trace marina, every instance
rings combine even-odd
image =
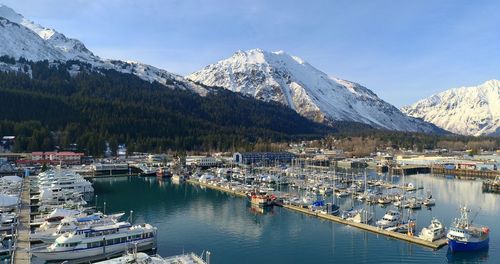
[[[427,241],[414,236],[410,236],[405,234],[389,231],[370,225],[362,223],[356,223],[352,221],[348,221],[337,216],[312,211],[308,209],[300,207],[294,205],[284,204],[283,207],[292,211],[305,214],[310,216],[314,216],[323,219],[335,222],[341,224],[352,226],[363,230],[408,242],[427,247],[433,249],[438,249],[446,245],[447,243],[446,239],[442,239],[435,241]],[[215,190],[225,192],[229,194],[234,195],[241,197],[246,197],[245,193],[235,191],[225,188],[203,183],[193,180],[188,180],[188,183],[201,186]]]
[[[90,181],[84,176],[71,169],[53,168],[33,176],[4,178],[4,181],[19,181],[17,188],[3,189],[8,192],[14,191],[20,197],[17,212],[11,260],[15,263],[30,262],[35,263],[54,262],[83,263],[101,261],[112,263],[151,261],[155,263],[173,263],[186,259],[197,264],[199,256],[210,258],[205,249],[215,253],[212,260],[226,264],[225,252],[213,246],[212,233],[199,245],[194,237],[181,243],[181,248],[166,249],[162,244],[173,245],[169,235],[163,229],[176,233],[172,228],[179,227],[181,221],[166,228],[163,223],[166,218],[150,210],[168,208],[180,197],[184,202],[178,205],[188,207],[194,201],[204,213],[185,216],[195,222],[205,218],[206,208],[212,202],[198,197],[208,195],[223,204],[230,203],[232,208],[224,214],[224,218],[232,218],[231,214],[248,215],[255,219],[270,221],[278,215],[293,219],[317,219],[316,228],[326,228],[332,230],[347,228],[365,240],[380,240],[393,245],[405,245],[424,255],[430,252],[445,252],[447,260],[456,259],[463,247],[448,247],[450,239],[458,237],[462,229],[455,228],[467,228],[466,220],[453,220],[452,216],[457,216],[463,205],[467,204],[474,220],[479,215],[485,226],[470,232],[488,232],[487,242],[494,241],[471,255],[485,256],[498,246],[492,221],[484,221],[484,214],[493,216],[500,210],[496,202],[497,194],[480,191],[485,200],[476,202],[480,197],[466,195],[454,200],[452,193],[475,192],[482,189],[490,181],[466,180],[429,174],[401,175],[378,174],[369,169],[332,168],[328,170],[302,167],[279,168],[275,167],[232,167],[185,171],[171,171],[152,176],[141,174],[122,176],[92,177]],[[141,200],[131,201],[125,195],[134,191]],[[309,224],[298,224],[303,229],[310,230]],[[332,238],[330,243],[337,243],[338,238]],[[204,224],[212,225],[215,218]],[[147,212],[143,209],[144,204],[149,208]],[[161,197],[174,194],[173,198]],[[214,218],[219,212],[212,211]],[[185,250],[195,252],[185,254]]]
[[[350,261],[354,263],[362,263],[368,260],[380,262],[387,258],[395,259],[401,262],[416,258],[418,263],[436,263],[461,261],[482,262],[492,261],[497,254],[500,245],[495,241],[499,236],[493,228],[497,227],[496,216],[500,211],[495,194],[483,194],[476,198],[477,190],[481,188],[481,182],[449,179],[427,175],[407,176],[407,179],[433,192],[437,202],[433,210],[423,209],[417,213],[417,230],[427,227],[433,218],[440,219],[447,227],[458,214],[460,201],[455,198],[455,193],[466,193],[465,190],[472,190],[462,198],[469,201],[470,206],[482,209],[477,221],[492,228],[489,251],[466,254],[451,254],[446,245],[439,250],[371,232],[350,225],[340,224],[327,219],[277,206],[266,209],[255,208],[241,195],[221,191],[205,185],[177,184],[168,179],[161,180],[154,177],[144,178],[140,177],[102,178],[94,180],[96,191],[114,211],[122,211],[128,208],[133,209],[135,215],[158,227],[159,233],[158,253],[163,256],[174,255],[183,251],[193,251],[199,254],[208,247],[213,254],[212,263],[231,263],[236,256],[242,263],[275,262],[302,263],[312,258],[322,262],[330,262],[334,257],[338,261]],[[375,219],[381,218],[386,209],[375,205]],[[140,201],[126,195],[125,192],[135,192]],[[340,201],[341,208],[350,203],[347,198]],[[380,256],[382,250],[386,255]]]

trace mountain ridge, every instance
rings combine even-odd
[[[458,134],[476,136],[500,136],[500,80],[489,80],[479,85],[465,87],[454,88],[435,94],[427,98],[420,100],[413,104],[400,109],[407,114],[430,122],[442,128]]]
[[[203,96],[209,91],[205,88],[187,80],[182,76],[143,63],[108,59],[103,59],[95,55],[80,41],[75,39],[69,38],[53,29],[46,28],[27,19],[22,16],[9,7],[0,4],[0,18],[4,18],[0,21],[0,56],[5,55],[16,59],[23,58],[28,60],[37,61],[45,60],[52,61],[60,61],[77,60],[88,63],[98,69],[113,69],[120,72],[133,74],[144,80],[151,82],[155,81],[169,88],[176,88],[190,90]]]
[[[260,49],[253,49],[245,51],[238,50],[230,57],[209,65],[185,77],[190,80],[210,86],[222,87],[232,91],[247,94],[264,101],[275,101],[286,105],[300,114],[317,122],[344,121],[351,121],[364,123],[380,128],[403,131],[420,132],[443,132],[435,126],[418,119],[408,117],[395,107],[379,98],[373,91],[357,83],[329,76],[299,57],[289,55],[283,51],[271,52]]]

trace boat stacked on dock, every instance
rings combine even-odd
[[[443,238],[446,234],[446,230],[442,223],[438,220],[434,218],[433,218],[430,225],[428,227],[424,227],[421,231],[419,235],[419,238],[432,242],[439,239]]]
[[[94,191],[91,183],[79,174],[68,170],[55,169],[40,173],[39,175],[31,178],[31,191],[33,195],[31,197],[31,206],[38,206],[38,212],[50,212],[56,208],[79,209],[86,205],[88,200],[92,199]]]
[[[0,178],[0,256],[10,255],[15,247],[18,221],[18,213],[19,213],[21,198],[20,200],[22,185],[22,178],[15,176],[5,176]]]
[[[91,183],[78,174],[72,171],[59,169],[45,172],[33,177],[31,182],[34,193],[31,197],[33,219],[31,225],[35,230],[30,235],[30,241],[44,243],[38,246],[32,246],[30,251],[34,256],[47,261],[66,261],[89,262],[122,255],[133,247],[140,251],[147,251],[156,249],[157,228],[148,224],[132,224],[132,210],[128,221],[119,221],[125,213],[107,214],[99,212],[92,208],[84,207],[88,198],[93,196],[94,190]]]

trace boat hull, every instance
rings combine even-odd
[[[448,243],[449,247],[452,252],[470,251],[474,251],[483,249],[488,248],[489,244],[489,237],[484,240],[475,242],[463,242],[455,240],[448,239]]]
[[[145,251],[153,249],[157,246],[156,245],[154,238],[149,238],[131,242],[110,245],[103,247],[88,248],[82,249],[63,251],[53,251],[55,252],[47,251],[32,251],[32,254],[38,257],[47,261],[53,261],[74,260],[88,258],[92,257],[95,258],[100,256],[105,257],[112,255],[119,255],[126,252],[130,248],[137,246],[138,251]]]

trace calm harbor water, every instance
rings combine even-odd
[[[490,246],[488,251],[470,254],[449,254],[446,246],[437,251],[363,231],[357,229],[308,216],[277,207],[263,214],[252,208],[245,199],[235,197],[216,191],[186,184],[177,185],[168,180],[159,180],[155,178],[128,177],[95,179],[94,183],[98,204],[102,205],[105,200],[107,212],[134,210],[134,223],[147,222],[159,227],[158,252],[162,257],[192,251],[199,254],[204,250],[210,250],[212,254],[212,263],[321,263],[329,262],[369,263],[497,263],[500,258],[500,195],[481,193],[481,181],[468,181],[428,175],[415,175],[406,177],[406,181],[425,186],[423,191],[431,191],[436,200],[437,205],[430,210],[424,209],[417,211],[417,220],[418,230],[429,224],[431,217],[436,217],[448,226],[458,214],[459,204],[467,203],[474,211],[480,210],[475,222],[491,227]],[[387,208],[375,206],[376,218],[381,218]],[[343,206],[350,206],[351,202],[348,198],[338,201]]]

